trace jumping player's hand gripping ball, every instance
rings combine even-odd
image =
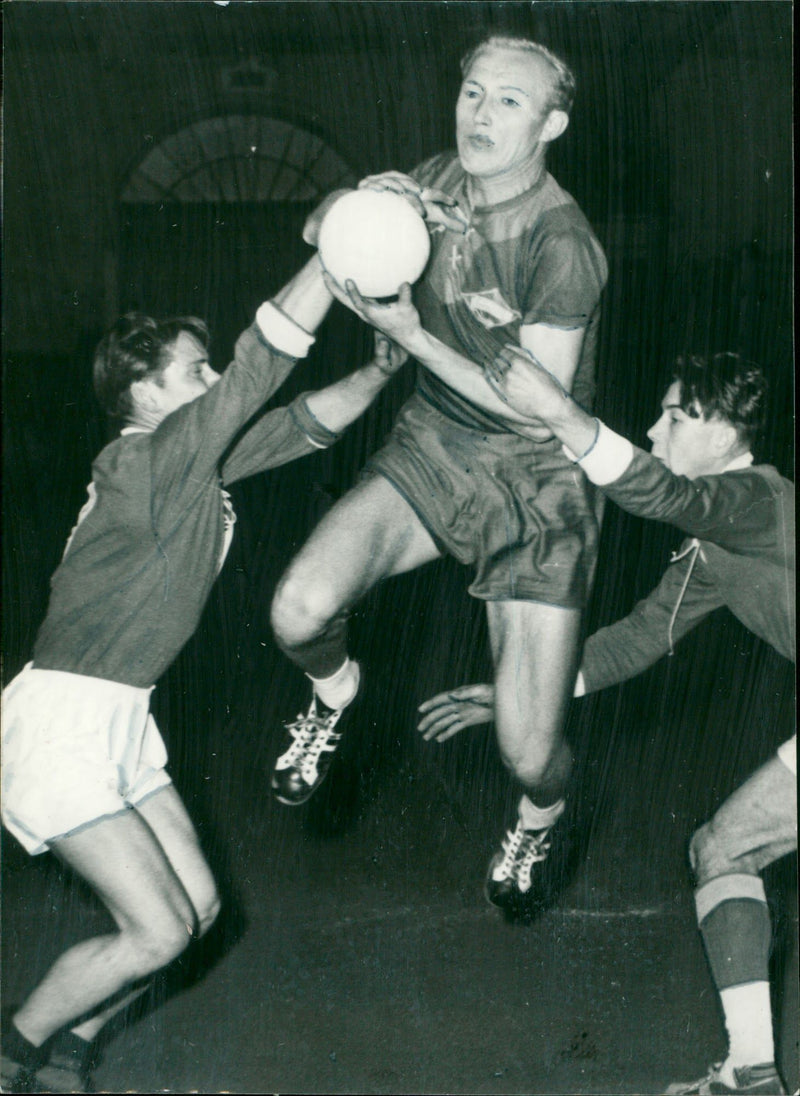
[[[354,282],[363,297],[388,298],[396,295],[401,284],[415,282],[423,272],[430,253],[430,240],[425,222],[406,199],[393,192],[362,189],[345,194],[337,200],[325,215],[319,230],[318,247],[322,266],[341,287],[348,281]]]

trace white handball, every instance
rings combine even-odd
[[[397,295],[400,284],[415,282],[423,272],[430,253],[430,240],[425,222],[406,199],[391,191],[376,191],[364,188],[347,193],[337,200],[326,214],[319,229],[318,248],[322,265],[340,286],[344,286],[347,280],[352,280],[363,297],[385,298]]]

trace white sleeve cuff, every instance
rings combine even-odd
[[[587,454],[578,461],[575,456],[565,445],[563,448],[567,455],[580,466],[589,479],[596,485],[601,486],[614,482],[626,471],[633,459],[634,447],[629,440],[611,430],[601,421],[596,441]]]
[[[273,302],[267,301],[260,306],[256,314],[256,321],[262,333],[271,346],[290,357],[297,358],[305,357],[315,341],[314,337],[283,312]]]

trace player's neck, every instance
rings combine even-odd
[[[145,408],[136,405],[127,418],[124,424],[124,429],[137,432],[153,432],[166,416]]]
[[[470,176],[467,181],[467,192],[472,206],[477,207],[497,205],[525,193],[538,183],[546,172],[544,154],[543,152],[530,160],[495,176],[480,177]]]

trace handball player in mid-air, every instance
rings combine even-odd
[[[593,488],[546,425],[509,407],[486,382],[482,365],[509,341],[536,354],[583,406],[591,407],[601,294],[608,274],[604,253],[581,209],[546,170],[546,150],[566,129],[574,93],[574,75],[552,52],[529,40],[492,36],[465,56],[456,108],[456,150],[435,156],[408,175],[392,172],[367,178],[361,186],[396,190],[425,213],[432,224],[430,262],[412,297],[407,284],[393,303],[369,301],[353,287],[340,298],[414,357],[420,366],[416,391],[402,408],[386,445],[370,459],[364,479],[331,509],[292,562],[277,589],[271,612],[277,643],[311,680],[311,705],[289,728],[289,746],[279,758],[271,781],[278,800],[291,805],[306,801],[324,777],[359,690],[360,668],[348,655],[346,618],[351,609],[378,582],[449,554],[475,569],[470,594],[485,601],[495,674],[494,715],[500,752],[521,790],[518,813],[490,866],[486,890],[490,901],[511,911],[528,895],[531,866],[546,857],[550,831],[561,815],[572,758],[562,730],[575,679],[581,623],[595,564],[598,532]]]

